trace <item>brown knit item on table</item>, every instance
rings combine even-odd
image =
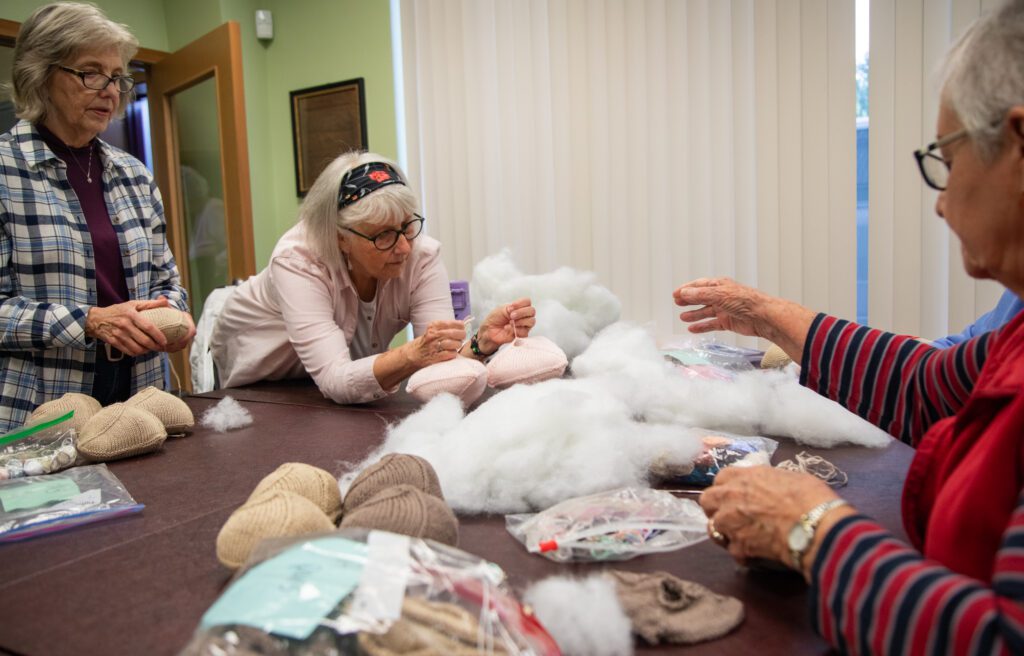
[[[180,435],[191,432],[195,422],[194,415],[186,403],[175,395],[166,392],[150,385],[125,401],[126,405],[140,408],[148,411],[155,415],[163,424],[169,435]]]
[[[171,307],[160,307],[141,311],[140,314],[155,325],[164,335],[169,343],[177,343],[186,337],[189,331],[189,325],[184,312]]]
[[[65,394],[61,397],[44,403],[38,406],[30,415],[27,424],[33,424],[48,419],[54,419],[65,414],[69,411],[74,411],[74,415],[66,424],[80,433],[86,422],[102,409],[99,401],[88,395],[74,392]]]
[[[665,572],[640,573],[607,569],[604,573],[616,582],[617,595],[624,610],[631,621],[633,632],[651,644],[662,642],[690,644],[713,639],[727,634],[743,621],[744,614],[742,602],[732,597],[717,594],[700,584],[680,579]]]
[[[262,479],[249,497],[250,501],[268,492],[280,490],[296,493],[311,501],[331,519],[332,523],[336,523],[342,512],[341,498],[337,480],[325,470],[303,463],[284,463],[273,472]]]
[[[352,510],[346,509],[340,528],[353,527],[387,531],[413,537],[430,539],[453,546],[458,542],[458,521],[450,508],[440,498],[426,493],[417,487],[403,484],[387,488]]]
[[[417,456],[405,454],[392,453],[386,455],[373,465],[363,470],[353,481],[348,490],[344,499],[344,512],[348,513],[381,491],[389,487],[400,484],[412,485],[429,494],[444,499],[436,472],[427,460]]]
[[[458,605],[444,602],[429,601],[407,596],[403,602],[401,618],[392,625],[388,632],[382,635],[365,632],[360,633],[358,639],[359,645],[369,656],[407,656],[411,654],[418,656],[439,656],[451,654],[459,656],[474,656],[487,653],[503,654],[507,652],[501,644],[489,644],[490,651],[482,651],[477,648],[479,637],[479,624],[475,615]]]
[[[779,368],[785,367],[793,361],[781,348],[774,344],[771,344],[762,358],[760,365],[762,369]]]
[[[148,411],[121,403],[116,403],[102,409],[86,422],[76,442],[76,447],[81,454],[93,461],[106,461],[148,453],[159,448],[167,438],[167,432],[160,420]]]
[[[284,490],[273,490],[250,500],[233,512],[221,529],[216,540],[217,559],[228,568],[235,569],[245,563],[253,547],[264,538],[294,536],[333,530],[334,523],[315,503],[296,493]]]

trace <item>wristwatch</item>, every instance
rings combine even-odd
[[[811,545],[818,525],[825,514],[829,511],[839,506],[848,505],[848,502],[842,499],[832,499],[816,506],[801,516],[791,529],[788,535],[788,546],[791,552],[792,564],[797,571],[802,571],[802,561],[805,554]]]

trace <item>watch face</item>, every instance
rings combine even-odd
[[[807,549],[813,536],[812,532],[808,530],[803,524],[798,522],[793,527],[789,533],[788,538],[788,546],[791,551],[802,553]]]

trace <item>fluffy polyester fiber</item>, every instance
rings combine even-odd
[[[225,432],[229,430],[246,426],[253,423],[252,415],[231,396],[225,396],[214,406],[207,409],[202,416],[201,424],[218,432]]]
[[[536,616],[558,644],[565,656],[622,656],[634,653],[630,621],[620,604],[613,581],[600,575],[596,575],[589,578],[580,580],[561,576],[550,577],[535,584],[526,590],[524,597],[525,602],[532,606]]]

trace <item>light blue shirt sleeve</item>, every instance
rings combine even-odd
[[[1011,291],[1006,289],[995,308],[983,315],[967,327],[960,333],[947,336],[933,341],[931,345],[941,348],[947,348],[1003,326],[1017,315],[1024,307],[1024,302]]]

